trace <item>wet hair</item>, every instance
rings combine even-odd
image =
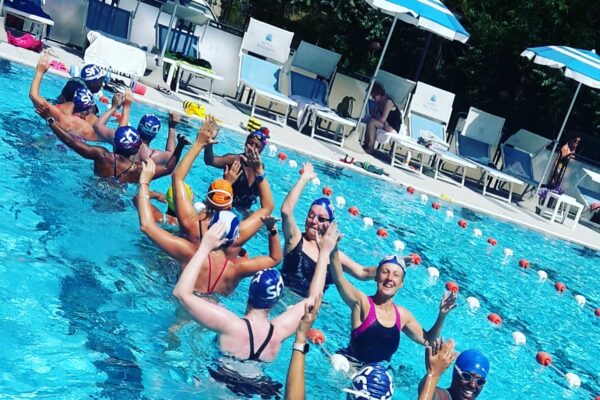
[[[384,87],[381,83],[377,82],[375,82],[371,90],[371,94],[372,96],[381,95],[385,95],[386,92],[385,91]]]

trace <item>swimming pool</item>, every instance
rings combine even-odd
[[[179,324],[177,301],[170,295],[177,276],[177,265],[167,258],[139,231],[137,215],[130,201],[137,188],[132,185],[123,189],[110,188],[93,176],[92,165],[58,143],[45,123],[34,114],[27,96],[32,69],[0,60],[0,91],[11,100],[0,103],[0,218],[0,341],[3,350],[0,359],[0,398],[38,397],[57,399],[137,399],[238,398],[210,379],[206,367],[213,358],[213,335],[194,324]],[[578,307],[572,295],[582,292],[594,306],[599,306],[600,257],[599,253],[442,202],[442,210],[435,210],[401,188],[314,160],[322,186],[308,185],[296,211],[297,221],[303,221],[310,201],[319,196],[325,184],[346,198],[347,207],[354,205],[375,221],[375,228],[364,228],[360,219],[338,209],[339,228],[345,235],[340,248],[364,265],[374,264],[384,255],[394,253],[393,240],[406,242],[406,253],[417,252],[424,258],[422,266],[411,268],[396,301],[407,307],[427,329],[434,322],[446,280],[460,283],[459,307],[448,316],[443,336],[456,338],[458,349],[479,348],[491,358],[489,381],[480,399],[589,398],[584,389],[596,394],[600,389],[599,341],[600,321],[591,310]],[[416,398],[417,383],[424,373],[423,350],[403,336],[399,353],[394,358],[396,398]],[[307,358],[307,398],[339,399],[346,380],[332,370],[324,356],[313,349]],[[330,351],[346,345],[349,337],[349,311],[332,287],[316,324],[327,336],[326,346]],[[275,158],[264,157],[277,208],[298,177],[298,170]],[[551,353],[558,368],[581,376],[583,389],[569,390],[562,376],[535,363],[535,353],[540,349]],[[207,168],[199,159],[187,180],[197,193],[203,192],[219,171]],[[519,257],[548,272],[551,281],[562,280],[571,291],[558,295],[550,283],[539,283],[534,272],[519,270]],[[265,368],[268,375],[284,384],[293,339],[289,339],[277,360]],[[216,153],[239,151],[243,139],[239,134],[222,130]],[[226,303],[238,313],[244,312],[248,282],[243,282]],[[42,94],[50,98],[58,95],[64,81],[47,75],[42,83]],[[266,251],[266,237],[263,231],[246,246],[251,256]],[[513,346],[510,334],[516,330],[526,333],[527,347]],[[479,312],[472,312],[465,303],[466,296],[475,296],[482,302]],[[501,315],[505,323],[498,328],[485,319],[490,311]],[[437,282],[431,282],[424,267],[436,266],[442,274]],[[132,122],[151,108],[136,103],[132,111]],[[165,191],[170,182],[166,178],[153,183],[153,189]],[[382,225],[390,232],[387,240],[377,237],[374,230]],[[309,158],[287,150],[287,156],[300,164]],[[185,126],[180,130],[193,139],[197,127]],[[373,283],[357,283],[370,294],[374,288]],[[488,235],[498,240],[496,248],[485,243]],[[506,260],[502,250],[508,246],[515,255]],[[459,217],[470,223],[467,229],[457,227]],[[471,228],[481,228],[484,237],[474,237]],[[156,145],[164,144],[165,128],[156,140]],[[452,210],[456,217],[448,219],[444,211]],[[441,382],[449,384],[450,373]]]

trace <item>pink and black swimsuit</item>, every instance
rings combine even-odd
[[[394,326],[390,327],[385,327],[378,322],[376,315],[374,300],[370,296],[368,297],[370,308],[367,316],[360,326],[352,330],[350,345],[350,355],[359,361],[365,363],[371,363],[385,361],[389,361],[398,348],[400,343],[400,335],[402,328],[400,315],[396,307],[394,307],[396,318]]]

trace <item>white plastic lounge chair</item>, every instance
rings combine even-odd
[[[4,0],[2,10],[0,10],[0,14],[6,13],[7,17],[10,15],[15,16],[25,21],[30,25],[28,31],[39,39],[45,39],[49,33],[49,28],[53,26],[54,22],[50,15],[48,14],[42,9],[40,0]]]
[[[297,106],[296,102],[280,91],[280,78],[282,66],[286,61],[289,54],[293,33],[251,18],[249,25],[242,42],[240,60],[239,88],[238,92],[241,99],[245,87],[251,89],[251,117],[257,117],[281,125],[285,125],[292,106]],[[257,97],[265,97],[269,102],[267,112],[271,113],[271,107],[276,103],[283,104],[286,110],[283,115],[276,114],[274,119],[259,114],[255,114]],[[265,59],[258,58],[263,56]]]
[[[600,202],[600,173],[589,170],[590,169],[582,168],[584,173],[582,177],[576,185],[578,191],[579,196],[583,201],[586,207],[589,207],[591,204]],[[589,178],[590,183],[586,183]]]

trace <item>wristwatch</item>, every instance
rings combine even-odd
[[[310,347],[308,343],[294,343],[293,346],[293,350],[299,351],[300,352],[304,354],[308,353]]]
[[[264,172],[260,175],[255,175],[255,181],[259,183],[260,183],[265,179],[266,173]]]
[[[273,228],[269,230],[269,233],[271,237],[275,236],[279,233],[278,232],[277,228],[273,227]]]
[[[46,120],[48,124],[48,125],[52,125],[55,121],[55,118],[51,116],[46,119]]]

